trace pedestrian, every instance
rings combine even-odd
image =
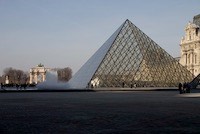
[[[187,83],[186,92],[186,93],[190,93],[191,91],[191,87],[190,83]]]
[[[18,91],[19,86],[20,85],[16,84],[16,88]]]
[[[188,83],[184,82],[183,87],[183,93],[185,93],[186,92],[187,84]]]
[[[136,82],[134,85],[134,88],[138,87],[137,86]]]
[[[5,90],[4,86],[5,88],[5,86],[2,82],[1,85],[1,89]]]
[[[125,83],[123,81],[122,86],[124,88]]]
[[[183,87],[181,83],[179,83],[178,87],[180,95],[181,94],[183,93],[182,87]]]
[[[3,84],[1,82],[1,89],[3,89]]]

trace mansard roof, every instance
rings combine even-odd
[[[200,14],[199,14],[195,16],[194,15],[193,22],[194,23],[199,26],[200,26]]]

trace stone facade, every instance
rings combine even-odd
[[[194,16],[193,21],[194,22],[189,22],[185,28],[185,35],[186,36],[182,37],[180,45],[181,49],[181,54],[180,63],[184,66],[186,66],[188,70],[196,76],[199,74],[200,74],[200,14],[196,16]]]
[[[35,84],[45,81],[46,77],[46,72],[52,70],[49,68],[45,68],[44,65],[39,64],[38,66],[30,69],[30,84]]]

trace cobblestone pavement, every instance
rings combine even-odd
[[[100,91],[98,92],[22,92],[0,93],[0,133],[26,133],[30,134],[47,133],[63,133],[72,134],[77,133],[84,134],[104,134],[115,133],[119,134],[124,133],[192,133],[200,133],[200,117],[199,113],[200,109],[200,96],[191,97],[186,94],[180,96],[177,91]]]

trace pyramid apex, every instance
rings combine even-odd
[[[124,23],[124,24],[127,23],[133,23],[128,19],[126,19]]]

